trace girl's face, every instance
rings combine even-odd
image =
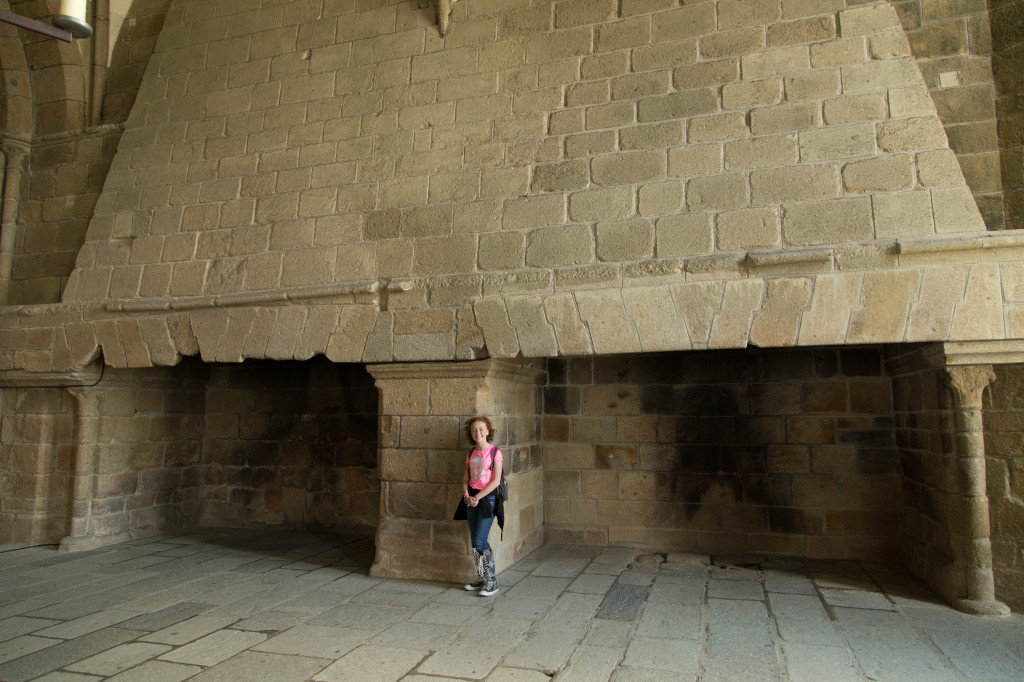
[[[487,438],[489,434],[489,430],[487,424],[482,421],[474,421],[470,426],[470,434],[474,442],[478,445],[483,445],[487,443]]]

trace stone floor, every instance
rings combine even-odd
[[[629,550],[546,545],[500,575],[501,593],[486,599],[451,585],[367,577],[373,539],[327,535],[204,529],[193,533],[152,537],[79,554],[59,554],[51,547],[0,551],[0,681],[146,680],[362,681],[467,679],[509,682],[700,680],[928,680],[1024,680],[1024,616],[995,620],[965,616],[947,607],[898,568],[849,562],[767,561],[758,558],[644,554]]]

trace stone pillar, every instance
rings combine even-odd
[[[72,486],[72,501],[68,536],[61,541],[59,550],[63,552],[85,550],[129,539],[130,535],[127,530],[111,535],[98,536],[93,521],[93,503],[96,497],[99,471],[98,458],[100,422],[100,401],[104,391],[93,387],[72,387],[67,391],[77,400],[74,457],[74,476]]]
[[[495,444],[501,448],[512,497],[507,507],[503,540],[495,523],[490,538],[499,571],[524,556],[543,542],[543,496],[539,449],[539,387],[545,372],[532,365],[492,359],[457,363],[384,364],[368,367],[379,391],[378,467],[381,481],[381,518],[376,537],[376,555],[371,575],[462,582],[473,575],[466,522],[451,520],[460,499],[464,459],[471,445],[463,431],[464,420],[481,413],[492,419],[496,429]]]
[[[13,260],[17,237],[17,224],[23,167],[28,150],[25,145],[7,141],[0,144],[0,152],[3,156],[3,173],[2,208],[0,208],[0,305],[8,302],[10,284],[13,271]]]
[[[982,392],[996,378],[991,365],[946,367],[945,380],[952,392],[955,427],[954,447],[957,469],[957,484],[961,501],[961,522],[958,527],[950,529],[954,546],[960,549],[956,562],[962,570],[966,596],[953,596],[952,602],[960,611],[980,615],[1009,615],[1009,609],[995,598],[988,502],[986,487],[986,469],[982,409]]]

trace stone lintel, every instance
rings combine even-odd
[[[22,370],[9,370],[0,372],[0,388],[42,388],[76,386],[92,386],[99,382],[103,373],[103,365],[98,362],[94,362],[81,369],[64,372],[33,372]]]
[[[402,379],[484,378],[496,378],[538,384],[543,382],[546,372],[536,366],[508,361],[492,359],[458,362],[400,363],[392,363],[369,365],[367,369],[376,381]]]

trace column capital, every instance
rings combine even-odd
[[[945,382],[954,393],[960,406],[971,406],[980,407],[982,391],[995,380],[996,376],[992,365],[964,365],[944,368],[943,375]]]

